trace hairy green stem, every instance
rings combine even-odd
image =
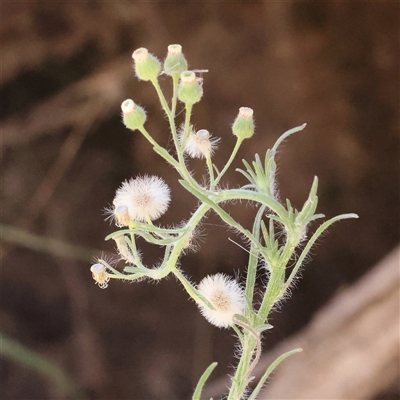
[[[285,273],[285,269],[275,268],[270,265],[270,275],[266,291],[263,298],[261,305],[258,311],[258,315],[259,323],[262,324],[266,321],[269,314],[274,304],[279,300],[279,296],[281,292],[282,288],[282,277]]]
[[[252,241],[250,248],[250,253],[248,262],[246,282],[245,293],[245,297],[250,305],[253,303],[254,289],[256,277],[259,251],[256,249],[256,245]],[[260,206],[255,219],[253,226],[253,236],[258,242],[260,238],[260,227],[261,223],[265,210],[265,206]]]
[[[173,87],[173,93],[171,103],[171,115],[173,119],[174,120],[175,120],[176,112],[177,100],[177,96],[179,80],[179,76],[174,74],[172,75]]]
[[[193,108],[193,104],[186,104],[185,111],[185,118],[183,135],[181,144],[180,148],[180,152],[183,153],[185,149],[186,144],[191,132],[190,122],[192,109]]]
[[[248,200],[260,203],[276,213],[283,221],[287,221],[287,211],[278,201],[271,197],[263,193],[251,190],[237,189],[230,189],[217,192],[210,197],[217,202],[233,200]]]
[[[175,269],[179,258],[188,241],[193,231],[198,224],[210,208],[209,204],[201,204],[191,217],[186,226],[191,228],[184,232],[180,237],[175,243],[167,262],[164,267],[156,270],[149,270],[152,271],[149,276],[154,279],[162,279]]]
[[[250,376],[261,356],[261,342],[259,333],[258,333],[250,326],[244,323],[240,320],[236,318],[234,318],[234,323],[249,332],[249,333],[253,335],[253,337],[256,341],[256,352],[253,360],[245,372],[245,373],[242,379],[246,382],[250,379]]]
[[[232,379],[232,384],[229,390],[229,394],[227,400],[237,400],[241,399],[244,392],[245,392],[248,382],[245,378],[247,372],[249,368],[254,351],[257,345],[257,341],[254,336],[250,333],[246,333],[244,336],[242,348],[242,354],[235,373]]]
[[[143,126],[143,127],[139,128],[139,130],[148,141],[152,144],[154,148],[158,150],[158,154],[160,154],[164,159],[178,170],[179,170],[179,163],[161,146],[157,143]]]
[[[207,166],[209,173],[210,185],[210,190],[213,190],[215,186],[214,175],[214,170],[212,161],[210,156],[209,155],[206,159]]]
[[[218,175],[215,180],[215,185],[217,185],[221,179],[232,163],[235,158],[238,151],[243,141],[243,139],[239,138],[238,137],[234,148],[232,152],[230,157],[226,163],[223,169]]]

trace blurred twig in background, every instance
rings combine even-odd
[[[61,395],[66,396],[70,399],[74,399],[85,400],[86,398],[80,389],[76,385],[67,375],[64,371],[51,361],[40,355],[36,352],[19,343],[6,335],[0,332],[0,353],[1,357],[21,364],[31,369],[40,375],[51,380],[56,384]]]
[[[2,240],[23,247],[36,251],[48,253],[56,256],[84,261],[90,261],[95,253],[101,255],[102,251],[88,248],[83,246],[69,244],[64,241],[48,237],[40,236],[12,226],[0,224],[0,229]]]

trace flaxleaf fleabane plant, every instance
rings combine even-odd
[[[203,316],[216,327],[234,329],[239,341],[239,361],[226,396],[228,400],[255,399],[271,373],[286,357],[302,350],[296,349],[277,357],[251,392],[248,384],[254,380],[252,373],[261,355],[261,337],[265,331],[272,328],[268,321],[269,315],[274,306],[286,296],[312,246],[326,229],[335,222],[347,218],[357,218],[357,214],[343,214],[323,222],[310,237],[306,236],[310,222],[325,216],[316,212],[318,200],[317,193],[318,179],[314,178],[307,200],[300,210],[295,209],[287,199],[284,205],[277,199],[276,166],[275,159],[278,147],[289,136],[304,129],[305,124],[285,132],[262,159],[257,153],[253,162],[243,161],[244,169],[237,169],[249,182],[237,189],[221,188],[220,182],[234,160],[243,141],[252,137],[255,131],[253,109],[246,107],[240,108],[232,126],[232,132],[236,139],[236,143],[229,158],[222,169],[217,168],[212,159],[219,140],[204,128],[196,131],[191,123],[192,108],[203,96],[202,79],[196,76],[196,71],[187,70],[187,63],[180,45],[169,45],[166,60],[162,63],[146,49],[140,48],[133,53],[135,73],[140,80],[149,81],[155,89],[168,120],[175,150],[170,151],[160,145],[145,128],[146,116],[144,109],[129,99],[122,103],[123,122],[129,130],[137,130],[149,141],[155,152],[177,171],[180,184],[199,201],[199,205],[185,222],[172,227],[159,226],[153,222],[167,212],[170,201],[170,189],[161,177],[153,176],[138,176],[123,182],[116,192],[112,207],[107,210],[110,218],[120,229],[106,237],[115,241],[120,261],[124,264],[122,272],[104,259],[99,259],[91,268],[93,279],[102,288],[106,288],[111,279],[134,280],[150,279],[159,280],[171,274],[175,275],[190,296],[197,304]],[[190,246],[202,220],[208,212],[215,212],[229,228],[240,233],[249,252],[245,282],[238,282],[234,279],[221,273],[206,276],[196,285],[183,273],[184,260],[180,260]],[[247,200],[255,204],[258,210],[251,229],[244,227],[223,209],[222,204],[238,200]],[[141,253],[136,244],[138,238],[164,248],[164,257],[156,267],[143,265]],[[208,184],[198,182],[190,172],[187,166],[191,158],[204,159]],[[169,75],[172,81],[172,99],[168,102],[159,84],[159,74]],[[193,400],[200,399],[203,385],[217,364],[213,363],[206,369],[194,391]],[[256,273],[269,278],[263,288],[261,301],[255,298]],[[178,105],[184,109],[183,122],[177,123]],[[285,272],[291,266],[290,273]]]

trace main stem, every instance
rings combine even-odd
[[[251,333],[247,332],[248,333],[244,334],[242,345],[242,354],[237,368],[234,376],[232,379],[232,383],[227,400],[237,400],[241,399],[246,389],[249,380],[246,378],[247,372],[250,366],[252,357],[257,344],[257,340]]]

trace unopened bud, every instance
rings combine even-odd
[[[167,75],[174,75],[179,76],[183,72],[187,70],[188,65],[186,60],[182,52],[182,46],[178,44],[168,45],[168,54],[164,62],[164,70]]]
[[[186,71],[181,73],[181,79],[178,90],[178,96],[179,100],[186,104],[194,104],[199,102],[202,96],[203,92],[201,81],[198,79],[193,71]]]
[[[232,131],[234,135],[243,140],[243,139],[250,138],[254,133],[254,126],[253,109],[246,107],[242,107],[239,109],[239,113],[234,122],[232,127]]]
[[[161,70],[161,63],[154,55],[150,54],[146,48],[139,48],[133,52],[132,57],[135,62],[134,69],[135,67],[135,72],[138,78],[145,81],[153,80],[157,79],[158,76]]]
[[[121,105],[121,107],[123,114],[123,122],[128,129],[135,130],[142,127],[146,120],[146,115],[144,109],[136,104],[130,99],[126,99]]]

